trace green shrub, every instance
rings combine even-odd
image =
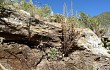
[[[89,28],[90,22],[89,21],[91,17],[87,14],[83,13],[85,12],[80,12],[79,14],[79,18],[78,18],[81,23],[81,26],[88,28]]]
[[[99,19],[95,18],[93,18],[83,12],[80,12],[79,16],[80,15],[79,17],[80,25],[86,28],[89,28],[93,31],[100,37],[104,35],[106,31],[106,29],[101,26],[101,21]]]
[[[50,51],[48,53],[48,57],[53,60],[57,59],[57,54],[58,50],[55,48],[50,48]]]
[[[37,9],[37,14],[41,17],[46,17],[50,16],[52,10],[51,9],[48,5],[45,6]]]
[[[25,2],[25,0],[20,0],[20,2],[19,3],[13,2],[4,3],[0,3],[0,6],[7,6],[8,7],[10,5],[15,8],[17,9],[21,9],[26,11],[30,13],[32,14],[30,15],[35,15],[36,14],[40,16],[41,17],[46,17],[50,16],[52,10],[51,9],[48,5],[47,5],[43,7],[37,7],[32,4],[32,0],[29,1],[31,2]],[[18,7],[15,6],[18,5]]]
[[[60,14],[57,14],[53,17],[55,17],[55,22],[61,23],[62,22],[63,22],[65,17],[64,16]]]
[[[69,16],[68,18],[67,16],[67,22],[70,23],[74,21],[74,17]]]

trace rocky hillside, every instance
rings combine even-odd
[[[110,52],[103,47],[103,43],[101,41],[95,33],[89,29],[85,28],[86,29],[75,28],[75,32],[78,32],[76,44],[76,46],[73,46],[73,41],[76,41],[72,39],[69,39],[73,37],[70,37],[66,40],[70,40],[65,42],[67,45],[65,49],[62,48],[63,43],[62,34],[62,25],[61,23],[49,22],[39,19],[35,16],[37,15],[31,16],[31,14],[23,10],[14,10],[3,7],[0,6],[0,70],[110,70],[110,54],[107,52]],[[65,55],[63,51],[67,51],[68,56],[63,56]],[[67,42],[71,42],[69,47],[69,43]],[[70,48],[72,49],[67,49]]]
[[[94,17],[95,18],[97,18],[101,20],[102,27],[103,26],[108,27],[109,31],[110,29],[109,30],[110,26],[109,28],[110,24],[110,12],[105,12],[99,15]]]

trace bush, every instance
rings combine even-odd
[[[73,51],[73,48],[74,50],[77,46],[77,42],[79,33],[75,30],[75,26],[74,21],[72,22],[71,20],[71,23],[63,23],[62,26],[62,49],[65,56],[69,56],[67,55]],[[68,26],[68,24],[69,24],[69,25]]]
[[[36,13],[41,17],[46,17],[50,16],[52,10],[51,9],[47,4],[46,6],[39,8],[38,8]]]
[[[86,27],[84,28],[89,28],[100,37],[104,35],[106,31],[106,29],[104,29],[101,25],[101,21],[99,19],[95,18],[93,18],[83,12],[80,12],[79,16],[80,14],[79,18],[78,18],[81,24],[79,25]]]
[[[57,59],[58,51],[56,48],[50,48],[49,52],[48,53],[48,57],[53,60],[56,60]]]
[[[75,24],[74,25],[74,27],[78,27],[79,25],[78,26],[79,23],[77,18],[72,16],[68,16],[70,17],[67,17],[67,21],[66,21],[71,27],[71,23]]]
[[[95,18],[91,18],[89,21],[90,23],[89,28],[93,31],[100,37],[104,35],[106,31],[106,29],[101,26],[101,23],[99,19]]]
[[[32,14],[30,15],[35,15],[36,14],[40,16],[41,17],[46,17],[50,16],[52,10],[51,9],[48,5],[47,5],[43,7],[37,7],[32,4],[31,0],[29,1],[31,2],[25,2],[25,0],[20,0],[19,3],[15,2],[1,3],[0,2],[0,6],[7,6],[7,7],[11,5],[13,7],[17,9],[21,9],[26,11],[30,13]],[[17,4],[17,8],[16,6]],[[17,1],[18,1],[19,0],[17,0]]]
[[[54,16],[55,20],[53,21],[60,23],[64,21],[64,16],[60,14],[57,14]]]

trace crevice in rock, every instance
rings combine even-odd
[[[29,41],[27,37],[22,35],[14,34],[7,33],[3,32],[0,32],[0,37],[6,38],[2,41],[5,43],[10,43],[14,42],[12,43],[24,44],[29,46],[33,46],[39,44],[39,42],[37,41]]]
[[[46,55],[43,55],[40,59],[36,64],[35,66],[37,67],[41,62]]]
[[[30,48],[36,48],[43,49],[47,47],[51,47],[53,45],[49,44],[49,41],[53,40],[52,39],[46,36],[39,35],[35,35],[29,39],[28,37],[18,34],[12,34],[5,32],[0,32],[0,37],[3,37],[4,38],[3,43],[15,43],[28,45]]]

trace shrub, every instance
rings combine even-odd
[[[90,23],[89,20],[90,20],[90,16],[89,15],[84,13],[85,12],[80,12],[79,14],[79,18],[78,18],[81,23],[81,26],[88,28],[89,28]]]
[[[57,14],[53,17],[55,17],[55,20],[53,21],[60,23],[64,21],[64,16],[60,14]]]
[[[58,50],[55,48],[50,48],[50,51],[48,53],[48,57],[53,60],[56,60],[57,58],[57,54]]]
[[[68,16],[67,19],[66,23],[67,22],[71,27],[71,23],[74,23],[74,27],[78,27],[79,25],[78,26],[79,23],[77,18],[73,16]]]
[[[32,4],[32,0],[29,1],[31,2],[25,2],[25,0],[15,0],[16,2],[12,2],[4,3],[0,3],[0,6],[7,6],[7,7],[11,5],[13,7],[17,9],[21,9],[26,11],[30,13],[32,14],[30,15],[35,15],[36,14],[40,16],[41,17],[46,17],[50,16],[52,10],[51,9],[48,5],[47,5],[43,7],[37,7]],[[19,2],[20,3],[16,3],[18,2]],[[17,5],[17,6],[16,7],[16,5]]]
[[[37,14],[41,17],[46,17],[50,16],[52,10],[51,9],[47,4],[46,6],[39,8],[38,7]]]
[[[99,19],[95,18],[91,18],[89,21],[90,23],[89,28],[93,31],[100,37],[104,35],[106,31],[106,29],[101,26],[101,23]]]
[[[75,28],[74,24],[75,26],[74,21],[71,21],[71,23],[63,23],[62,26],[62,42],[63,40],[62,45],[62,49],[65,56],[69,56],[67,55],[72,52],[74,48],[75,49],[77,46],[78,34],[79,34],[75,29]],[[69,24],[69,25],[68,26],[68,24]]]
[[[68,18],[67,16],[67,22],[70,23],[74,21],[74,17],[69,16]]]
[[[90,28],[93,32],[94,30],[94,34],[95,33],[100,37],[104,35],[106,30],[107,29],[104,29],[101,25],[101,23],[99,19],[95,18],[93,18],[83,12],[80,12],[79,20],[81,24],[80,25],[85,27],[86,28]]]

